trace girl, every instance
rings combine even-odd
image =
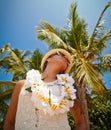
[[[10,105],[7,113],[6,120],[4,126],[4,130],[69,130],[71,129],[68,122],[67,115],[67,111],[71,111],[72,115],[74,118],[76,125],[76,130],[86,130],[85,127],[84,119],[79,106],[79,102],[77,98],[76,97],[76,93],[77,93],[73,86],[74,82],[73,78],[67,73],[69,73],[72,66],[73,61],[72,57],[66,50],[62,49],[54,49],[50,51],[43,57],[41,64],[41,66],[42,74],[40,74],[38,70],[31,70],[27,73],[26,80],[22,80],[17,83],[14,89],[12,96]]]

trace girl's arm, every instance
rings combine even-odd
[[[15,130],[15,120],[17,108],[18,100],[20,91],[25,82],[25,80],[20,80],[22,81],[17,82],[15,86],[14,90],[12,94],[10,105],[7,112],[6,119],[4,125],[4,130]]]
[[[74,119],[76,125],[76,129],[74,130],[86,130],[85,120],[84,119],[81,109],[80,104],[78,99],[76,99],[74,103],[74,106],[71,108],[70,109],[72,115]]]

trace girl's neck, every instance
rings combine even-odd
[[[42,78],[44,81],[45,82],[51,82],[56,80],[56,77],[58,73],[57,73],[50,71],[45,70],[42,74]]]
[[[46,68],[42,74],[42,79],[44,79],[44,82],[51,82],[56,80],[57,76],[57,73],[58,75],[61,71],[61,68],[56,64],[49,62]]]

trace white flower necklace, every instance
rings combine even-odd
[[[69,74],[58,74],[57,76],[57,80],[52,82],[46,83],[41,79],[41,75],[38,70],[33,70],[35,69],[28,71],[26,78],[26,83],[24,88],[23,89],[23,93],[24,91],[26,95],[26,90],[30,90],[32,93],[31,99],[34,103],[35,107],[42,110],[46,113],[49,113],[51,115],[62,113],[63,113],[69,110],[69,108],[73,106],[74,104],[74,99],[76,99],[76,90],[73,85],[74,84],[74,80],[71,75],[70,77]]]

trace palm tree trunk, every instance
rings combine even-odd
[[[86,95],[86,86],[85,85],[83,86],[77,85],[76,83],[77,95],[80,102],[80,106],[83,114],[86,126],[86,130],[90,130],[89,119],[88,109]]]

